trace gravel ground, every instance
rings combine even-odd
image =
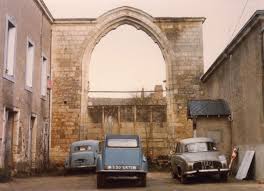
[[[142,190],[173,191],[251,191],[264,191],[264,184],[259,184],[254,181],[236,181],[233,179],[229,179],[227,183],[222,183],[215,179],[210,179],[206,178],[200,179],[192,179],[188,184],[184,185],[180,184],[178,181],[171,178],[169,173],[163,172],[154,172],[148,173],[147,180],[147,188],[141,188],[136,186],[136,182],[131,180],[127,181],[121,180],[115,181],[109,182],[109,183],[106,189],[100,189],[103,190]],[[0,183],[0,191],[79,191],[96,190],[96,176],[91,173],[89,174],[77,174],[65,176],[54,176],[40,177],[20,178],[16,178],[12,181],[7,183]]]

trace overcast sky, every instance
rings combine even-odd
[[[108,11],[114,8],[122,6],[131,6],[142,10],[155,17],[205,17],[206,20],[203,26],[204,52],[204,64],[205,72],[230,41],[252,15],[257,10],[264,9],[264,0],[150,0],[69,0],[44,0],[49,9],[55,18],[95,18]],[[104,37],[95,48],[92,57],[90,72],[90,81],[92,90],[138,90],[143,87],[146,89],[153,89],[154,84],[162,84],[162,81],[166,78],[164,61],[160,51],[156,44],[143,32],[137,30],[130,26],[121,26]]]

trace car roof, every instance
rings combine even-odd
[[[181,140],[180,143],[185,144],[195,143],[200,142],[213,142],[215,141],[211,138],[205,137],[199,137],[197,138],[189,138]]]
[[[90,145],[98,145],[99,141],[97,140],[84,140],[80,141],[74,142],[70,145],[75,146],[80,146],[89,144]]]
[[[139,139],[139,136],[137,135],[114,135],[110,134],[112,135],[106,135],[106,139]]]

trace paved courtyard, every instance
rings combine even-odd
[[[148,182],[146,188],[135,187],[135,182],[131,181],[126,182],[124,181],[116,183],[109,184],[105,190],[144,190],[175,191],[232,191],[264,191],[264,184],[259,184],[253,181],[239,181],[230,180],[226,183],[221,183],[216,180],[192,180],[190,184],[184,185],[179,184],[177,180],[173,180],[168,173],[163,173],[155,172],[148,174]],[[0,191],[79,191],[96,190],[96,176],[92,174],[85,175],[83,174],[79,175],[75,175],[63,176],[58,176],[22,178],[15,178],[12,182],[6,183],[0,183]]]

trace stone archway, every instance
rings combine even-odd
[[[53,98],[51,144],[50,154],[52,162],[57,163],[61,163],[63,158],[66,154],[70,143],[79,139],[81,126],[85,125],[85,118],[88,100],[88,84],[89,78],[88,73],[91,55],[94,48],[101,38],[111,31],[122,25],[127,24],[132,26],[147,33],[160,48],[166,64],[167,89],[169,90],[167,94],[168,115],[168,123],[174,140],[191,136],[192,131],[191,127],[186,118],[186,100],[192,98],[196,98],[200,96],[200,83],[199,78],[203,71],[202,30],[202,24],[205,18],[155,18],[141,10],[130,7],[121,7],[110,11],[95,19],[64,19],[56,20],[53,26],[52,57],[52,78],[54,82],[53,91]]]
[[[89,39],[86,39],[83,44],[84,53],[81,57],[83,58],[82,63],[82,75],[83,79],[82,81],[83,85],[82,94],[82,103],[87,103],[88,103],[87,97],[88,89],[85,89],[88,87],[89,75],[88,71],[92,52],[97,43],[109,32],[119,27],[119,26],[127,24],[132,26],[139,30],[143,31],[151,37],[155,43],[157,43],[160,48],[166,64],[166,71],[167,81],[171,80],[169,66],[171,66],[172,60],[174,56],[174,53],[167,38],[158,26],[154,22],[154,18],[142,11],[134,8],[128,7],[122,7],[110,11],[105,14],[101,16],[97,19],[96,31],[91,36]],[[82,115],[80,116],[85,116],[87,106],[86,104],[82,104]],[[83,125],[85,119],[81,119]]]

